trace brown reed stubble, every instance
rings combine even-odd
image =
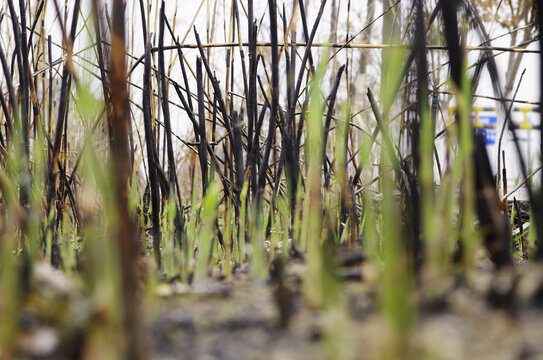
[[[117,215],[117,223],[114,225],[120,263],[123,301],[122,317],[126,339],[125,348],[125,359],[145,359],[144,339],[141,335],[141,327],[142,311],[140,302],[141,292],[139,286],[140,272],[138,264],[141,243],[136,229],[135,220],[128,210],[129,184],[131,171],[130,164],[129,135],[130,123],[129,108],[129,99],[127,81],[127,71],[125,51],[125,13],[124,0],[114,0],[113,5],[111,34],[112,44],[109,64],[110,68],[109,79],[111,104],[112,108],[111,131],[111,143],[112,163],[115,180],[115,204]]]

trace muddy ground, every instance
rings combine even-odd
[[[366,262],[341,270],[344,306],[325,311],[310,308],[304,299],[301,283],[306,269],[304,262],[291,260],[285,268],[283,287],[268,279],[256,279],[243,267],[229,278],[213,277],[190,286],[176,282],[163,281],[152,289],[153,296],[146,296],[145,309],[147,342],[150,359],[225,360],[282,359],[381,359],[386,357],[391,345],[389,328],[379,312],[377,273],[374,266]],[[515,267],[496,272],[482,256],[476,271],[467,278],[460,276],[437,279],[424,279],[417,292],[417,324],[408,336],[412,359],[543,359],[543,270],[541,266],[517,263]],[[67,279],[62,273],[45,264],[38,264],[32,290],[23,307],[20,335],[16,337],[17,359],[73,359],[80,355],[91,307],[80,291],[81,287]]]
[[[163,287],[151,318],[151,325],[153,357],[157,359],[219,359],[223,360],[246,359],[321,359],[347,357],[359,359],[382,359],[390,346],[386,323],[379,314],[377,303],[377,285],[370,265],[357,268],[362,274],[362,281],[345,281],[343,285],[347,295],[348,321],[339,322],[339,328],[331,328],[336,337],[327,333],[329,319],[334,313],[309,309],[304,301],[298,276],[305,270],[302,264],[291,264],[287,269],[287,285],[292,294],[291,301],[293,312],[286,327],[281,327],[279,306],[276,300],[277,284],[254,280],[244,271],[227,280],[211,280],[205,285],[196,286],[192,289]],[[469,278],[446,279],[438,286],[441,290],[434,294],[436,286],[422,286],[418,309],[418,320],[412,336],[413,358],[442,359],[543,359],[543,310],[540,306],[543,272],[539,267],[518,264],[515,269],[506,269],[496,274],[490,267],[481,267]],[[326,342],[331,336],[343,349],[335,349]]]

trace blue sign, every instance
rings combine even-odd
[[[477,134],[482,134],[485,140],[485,145],[494,145],[496,141],[497,133],[497,115],[491,114],[479,114],[477,120],[474,113],[472,115],[473,131]]]

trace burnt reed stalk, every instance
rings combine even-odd
[[[257,167],[260,156],[260,138],[262,122],[265,114],[268,108],[267,106],[262,107],[259,114],[257,103],[257,96],[258,92],[257,83],[258,78],[257,71],[261,56],[256,54],[256,43],[257,25],[253,22],[251,33],[252,33],[249,45],[250,75],[249,80],[249,93],[251,109],[248,112],[248,120],[250,129],[247,131],[252,135],[248,136],[249,141],[247,161],[247,170],[249,174],[250,183],[253,199],[256,199],[258,190],[258,171]]]
[[[498,95],[498,99],[505,115],[504,123],[508,125],[508,129],[511,135],[518,157],[521,173],[524,178],[528,178],[529,174],[525,159],[521,155],[521,150],[519,140],[512,121],[511,112],[512,106],[508,106],[503,94],[503,90],[500,83],[500,79],[495,59],[493,55],[493,50],[487,50],[486,63],[487,67],[494,90]],[[535,193],[531,182],[528,182],[527,188],[530,206],[531,206],[536,232],[536,253],[541,251],[543,235],[543,207],[538,199],[540,197]],[[477,9],[472,6],[469,2],[463,2],[466,11],[476,26],[475,28],[485,44],[491,47],[491,41],[489,36],[485,29],[481,16],[477,13]],[[506,236],[503,240],[506,243],[504,247],[509,251],[510,235],[507,219],[504,219],[506,226],[500,224],[496,224],[496,228],[505,228]],[[488,200],[494,202],[496,200]],[[485,153],[487,148],[484,148]],[[492,194],[490,192],[486,195]],[[491,197],[497,197],[497,195]]]
[[[23,122],[27,121],[26,117],[25,106],[25,99],[28,88],[25,81],[26,77],[22,49],[22,39],[21,30],[18,21],[18,16],[16,12],[15,7],[12,0],[8,0],[7,2],[11,17],[12,23],[13,35],[17,44],[15,51],[16,58],[19,75],[19,81],[20,85],[18,89],[19,95],[22,91],[23,98],[19,106],[19,116],[21,117],[20,121]],[[21,128],[26,128],[23,124]],[[10,73],[11,72],[7,72],[6,75]],[[25,141],[25,148],[26,146],[26,139]]]
[[[186,92],[188,101],[188,107],[192,112],[193,110],[193,106],[191,92],[186,70],[183,59],[183,53],[179,47],[179,60],[181,69]],[[215,110],[213,114],[216,114]],[[215,109],[216,111],[216,107],[215,105]]]
[[[241,213],[239,212],[241,204],[240,200],[242,187],[243,187],[245,170],[243,160],[243,145],[242,141],[243,119],[243,109],[241,109],[239,113],[233,109],[234,101],[229,101],[229,111],[233,137],[230,143],[230,152],[231,162],[234,166],[230,168],[230,176],[234,185],[233,190],[236,195],[236,205],[235,210],[237,219]],[[230,65],[231,70],[226,72],[230,74],[230,94],[235,91],[234,87],[235,83],[234,79],[235,67],[233,51],[229,51],[229,55],[227,57],[227,61]],[[232,41],[235,41],[235,37],[236,27],[234,27],[232,34]]]
[[[36,10],[33,23],[30,30],[29,35],[30,33],[28,40],[27,49],[32,49],[33,39],[33,37],[35,33],[35,29],[40,19],[42,13],[44,9],[45,1],[46,0],[41,0]]]
[[[416,11],[415,22],[415,42],[416,62],[417,84],[417,107],[418,117],[414,117],[411,125],[412,135],[412,147],[414,167],[417,174],[419,174],[421,169],[421,157],[419,149],[420,147],[420,122],[422,119],[422,112],[426,110],[428,106],[427,92],[428,84],[428,68],[426,54],[426,37],[424,29],[425,25],[423,4],[421,0],[415,0],[414,3]]]
[[[475,189],[476,199],[475,204],[480,228],[484,230],[484,242],[491,259],[498,268],[512,263],[508,223],[504,217],[499,211],[500,203],[490,165],[483,138],[479,135],[474,135],[474,163]],[[442,1],[441,11],[445,29],[445,36],[449,58],[451,77],[457,89],[463,89],[462,76],[462,64],[464,60],[458,29],[457,6],[455,2]],[[501,93],[495,62],[490,58],[488,62],[488,68],[496,89]],[[510,122],[510,114],[505,106],[506,113],[506,122]],[[514,140],[517,136],[512,132]],[[526,167],[521,163],[521,169]]]
[[[298,0],[300,15],[302,21],[302,25],[305,39],[306,43],[309,43],[310,39],[310,37],[307,24],[307,17],[305,11],[304,1],[302,0]],[[310,46],[306,49],[309,49],[308,56],[310,67],[312,74],[314,71],[314,63],[311,48]],[[321,0],[321,9],[323,9],[326,2],[326,0]],[[318,13],[322,15],[322,10]],[[318,24],[318,21],[315,23]]]
[[[411,240],[409,246],[415,271],[418,272],[422,265],[424,250],[421,239],[421,232],[423,215],[421,193],[421,187],[425,185],[420,182],[419,177],[422,171],[421,156],[420,145],[421,147],[421,121],[430,121],[429,117],[423,117],[428,108],[428,68],[426,54],[426,42],[425,25],[423,4],[421,0],[414,0],[415,14],[415,27],[414,52],[416,60],[417,87],[416,91],[417,97],[417,115],[411,119],[411,149],[413,156],[413,166],[415,176],[408,176],[409,190],[406,195],[407,205],[408,210],[406,214],[408,218],[406,222],[411,234]],[[425,188],[424,196],[430,196],[434,186],[429,186]],[[431,179],[433,185],[433,172]]]
[[[519,230],[520,244],[520,249],[519,249],[522,255],[522,259],[524,260],[528,260],[528,256],[526,244],[525,237],[523,233],[524,231],[523,227],[522,214],[521,210],[519,206],[516,198],[514,196],[513,201],[513,210],[514,208],[516,214],[514,220]],[[512,243],[513,247],[517,247],[516,246],[515,242]]]
[[[438,92],[434,89],[432,96],[431,111],[431,122],[434,128],[431,134],[435,134],[435,127],[438,109]],[[434,155],[437,167],[439,178],[441,179],[443,175],[439,156],[437,150],[437,148],[434,141],[433,147]],[[435,139],[435,135],[434,135],[434,139]]]
[[[48,93],[47,124],[46,133],[49,138],[51,136],[52,118],[53,92],[53,88],[52,83],[53,85],[52,53],[51,38],[50,34],[47,39],[48,65]]]
[[[62,138],[66,127],[65,123],[67,119],[67,115],[69,103],[69,90],[71,86],[72,77],[69,64],[70,58],[65,61],[63,68],[61,90],[57,118],[51,152],[50,153],[47,174],[46,199],[45,208],[47,216],[50,214],[56,192],[56,181],[59,169],[59,156]],[[70,32],[68,42],[68,46],[74,42],[76,32],[79,14],[79,10],[80,0],[75,1]],[[53,220],[47,225],[47,229],[44,233],[42,243],[45,252],[45,237],[48,231],[52,232],[53,237],[51,253],[59,256],[56,231],[56,225]],[[52,256],[51,262],[55,265],[60,260]],[[71,56],[71,49],[67,49],[70,56]]]
[[[165,1],[163,0],[161,5],[160,16],[159,41],[158,61],[159,61],[158,67],[162,94],[161,98],[165,129],[165,135],[167,148],[168,168],[168,179],[173,191],[175,191],[174,185],[176,181],[175,159],[174,159],[172,138],[171,133],[172,133],[171,126],[169,105],[168,96],[168,84],[166,80],[164,53],[164,42],[165,20]]]
[[[239,114],[234,110],[232,113],[232,120],[234,140],[232,144],[231,149],[234,160],[233,164],[235,168],[235,186],[234,191],[237,195],[239,201],[240,196],[244,181],[244,174],[243,151],[242,135],[243,125],[243,112]]]
[[[124,0],[115,0],[112,5],[113,11],[111,31],[112,44],[109,63],[110,67],[109,80],[111,103],[113,111],[111,141],[111,152],[116,189],[115,196],[115,203],[117,215],[117,221],[115,225],[116,238],[121,270],[123,305],[122,318],[126,337],[125,358],[136,359],[142,359],[146,358],[141,335],[141,308],[139,302],[139,294],[138,281],[139,277],[138,256],[141,244],[135,228],[135,222],[128,209],[130,169],[130,156],[129,141],[130,117],[125,48],[125,11]]]
[[[540,58],[540,93],[541,91],[540,100],[540,114],[542,113],[541,108],[543,105],[543,37],[541,36],[543,29],[543,1],[539,0],[535,1],[537,14],[539,40]],[[543,209],[540,208],[543,207],[543,182],[542,180],[539,190],[538,203],[540,207],[535,214],[537,218],[538,227],[537,228],[537,247],[535,256],[537,260],[543,260]],[[543,123],[540,122],[540,158],[543,163]]]
[[[146,21],[145,14],[145,6],[143,0],[139,0],[139,7],[141,19],[142,27],[142,31],[143,39],[146,45],[149,40],[148,38]]]
[[[101,18],[98,11],[98,5],[97,1],[93,1],[93,5],[92,6],[95,30],[96,40],[96,48],[98,60],[98,65],[100,73],[100,77],[102,89],[106,111],[107,116],[106,117],[108,133],[111,134],[111,128],[112,110],[110,105],[109,96],[109,90],[107,80],[106,70],[106,66],[104,58],[103,46],[102,41],[102,30],[104,27],[101,22]],[[50,89],[52,88],[50,85]]]
[[[324,126],[323,154],[323,168],[325,181],[324,182],[324,188],[327,189],[329,188],[331,174],[331,170],[328,165],[328,161],[326,151],[328,136],[330,129],[331,122],[334,111],[335,104],[337,93],[341,80],[342,75],[345,69],[345,65],[342,65],[338,71],[335,80],[334,85],[330,94],[328,98],[328,108]]]
[[[260,91],[264,99],[265,105],[261,108],[260,113],[258,113],[255,101],[255,124],[254,133],[252,141],[251,150],[248,154],[248,167],[247,165],[251,180],[252,192],[255,200],[258,201],[258,170],[257,165],[260,166],[258,162],[262,155],[260,152],[260,139],[261,129],[268,109],[271,109],[271,105],[264,89],[262,85],[260,77],[256,73],[256,68],[255,71],[255,80],[258,82]],[[258,57],[255,66],[258,66]],[[256,25],[254,25],[255,34],[256,32]],[[254,95],[256,100],[256,90]]]
[[[32,75],[32,73],[28,59],[29,51],[32,52],[32,42],[34,31],[44,7],[44,0],[39,3],[35,13],[35,17],[30,30],[30,34],[27,40],[26,17],[24,14],[24,9],[25,7],[24,0],[19,0],[21,15],[21,44],[23,47],[22,52],[27,55],[23,57],[23,63],[25,67],[26,80],[28,88],[26,93],[27,109],[31,104],[33,119],[34,119],[33,124],[34,134],[36,134],[38,126],[40,125],[40,114],[37,100],[38,98],[36,91],[35,80]],[[27,131],[29,131],[30,121],[27,121]],[[24,149],[30,151],[29,143],[24,145],[29,149]],[[27,154],[29,157],[29,152]]]
[[[295,75],[296,63],[296,29],[293,27],[290,34],[291,40],[292,45],[285,48],[285,66],[287,81],[287,109],[291,109],[292,103],[296,101],[294,98]],[[287,30],[286,17],[284,17],[284,36],[288,38]],[[293,7],[297,6],[293,1]],[[290,54],[287,53],[290,52]]]
[[[254,11],[253,0],[248,0],[247,6],[248,28],[249,74],[247,100],[247,120],[248,124],[247,135],[248,139],[247,150],[247,160],[246,167],[249,174],[249,180],[253,196],[256,196],[257,187],[256,160],[255,155],[257,154],[253,151],[253,147],[259,145],[258,141],[260,134],[255,131],[257,116],[257,66],[258,62],[256,42],[257,27],[254,18]]]
[[[143,93],[142,97],[143,105],[143,116],[145,136],[147,156],[148,166],[148,174],[150,187],[152,211],[151,215],[154,257],[160,269],[161,263],[160,243],[161,238],[160,219],[160,202],[159,183],[157,169],[161,166],[155,160],[154,154],[156,150],[156,146],[153,132],[151,108],[151,98],[152,94],[151,83],[151,42],[147,38],[146,45],[144,66],[143,89]]]
[[[4,110],[7,124],[9,131],[6,132],[6,142],[8,142],[9,136],[9,132],[11,133],[13,119],[17,120],[19,118],[17,102],[14,88],[12,79],[10,75],[9,68],[5,54],[1,43],[0,46],[0,60],[4,74],[4,78],[8,92],[8,98],[9,104],[11,108],[13,116],[10,116],[9,109],[6,107]]]
[[[212,85],[214,93],[218,106],[219,113],[222,117],[222,123],[226,130],[228,138],[230,142],[230,146],[234,154],[239,154],[243,147],[243,144],[238,141],[238,137],[235,136],[233,128],[234,116],[230,116],[225,103],[218,81],[209,65],[206,54],[203,47],[198,33],[194,27],[194,32],[203,66]],[[226,165],[228,158],[228,151],[224,150],[225,158],[225,169],[229,169],[231,177],[232,179],[234,170],[242,170],[236,174],[235,186],[232,192],[236,195],[234,203],[236,208],[239,208],[239,198],[241,189],[240,185],[243,185],[243,158],[234,156],[233,161],[228,168]],[[224,142],[222,147],[225,147]]]
[[[232,2],[234,18],[237,26],[239,44],[240,44],[239,48],[241,68],[243,82],[243,86],[246,108],[248,112],[250,107],[251,109],[253,104],[250,104],[250,99],[249,94],[247,72],[246,68],[245,53],[242,45],[241,31],[239,15],[238,4],[237,0],[233,0]],[[247,118],[248,120],[248,128],[250,127],[252,128],[250,115],[248,114]],[[252,134],[248,134],[248,139],[250,139]],[[243,159],[240,161],[243,162]]]
[[[173,83],[174,88],[193,126],[195,137],[196,142],[200,143],[200,128],[199,123],[194,114],[190,109],[189,104],[185,98],[179,85],[175,83]],[[214,148],[215,144],[211,146],[207,140],[205,144],[206,146],[207,152],[211,159],[212,167],[218,174],[220,178],[224,188],[226,195],[232,199],[232,195],[229,189],[229,184],[226,178],[223,173],[219,167],[220,162],[214,152]],[[213,133],[216,126],[216,107],[214,104],[213,111]],[[193,176],[190,178],[193,179]]]
[[[25,6],[25,0],[19,0],[20,23],[21,27],[19,35],[19,50],[21,55],[23,68],[20,72],[20,82],[22,86],[18,89],[22,93],[21,104],[22,127],[24,146],[24,156],[28,158],[29,154],[29,124],[30,120],[29,115],[29,101],[30,97],[29,90],[31,83],[30,68],[28,59],[27,36]],[[26,199],[22,201],[27,201],[30,199]],[[28,197],[28,194],[24,195]]]
[[[0,105],[2,108],[3,113],[5,114],[6,122],[6,123],[10,123],[11,121],[10,117],[10,113],[8,105],[6,102],[4,97],[0,95]],[[5,141],[4,140],[4,136],[0,128],[0,142],[1,146],[5,149],[7,145]],[[7,132],[6,130],[6,134],[7,136]]]
[[[182,73],[184,84],[188,102],[188,109],[184,104],[185,110],[189,109],[192,113],[193,109],[192,98],[190,88],[186,71],[184,63],[184,59],[181,45],[178,37],[176,38],[173,30],[166,16],[164,20],[172,39],[175,43],[176,49],[178,54],[179,62]],[[178,85],[174,83],[174,87],[177,87]]]
[[[168,181],[172,193],[172,197],[171,201],[177,201],[176,205],[176,214],[174,219],[175,231],[175,235],[180,246],[182,246],[182,242],[184,235],[184,219],[181,210],[182,206],[176,170],[173,148],[171,124],[168,95],[168,82],[166,81],[164,53],[164,43],[165,21],[166,17],[165,12],[165,1],[163,0],[161,5],[160,16],[159,34],[158,67],[160,81],[161,97],[165,129],[166,146],[168,166]],[[177,193],[177,200],[175,196]],[[170,194],[166,194],[168,197]]]
[[[13,32],[17,46],[15,50],[20,84],[18,88],[18,94],[21,101],[17,106],[19,107],[18,111],[21,134],[23,141],[23,169],[23,177],[20,189],[20,202],[24,209],[28,210],[30,195],[29,155],[28,109],[29,93],[28,78],[30,74],[28,60],[28,51],[26,41],[26,29],[22,32],[17,21],[18,17],[12,0],[8,0],[8,5],[11,17]],[[20,21],[25,24],[24,3]],[[6,78],[10,72],[6,72]]]
[[[205,195],[206,191],[208,178],[207,149],[205,115],[204,93],[204,89],[201,59],[198,56],[196,65],[197,83],[198,112],[199,123],[198,124],[196,138],[199,139],[198,150],[201,171],[202,183],[202,194]]]
[[[287,46],[283,48],[284,53],[285,65],[285,72],[287,75],[287,86],[286,90],[287,100],[287,109],[290,108],[292,97],[292,84],[293,84],[291,67],[290,64],[292,46]],[[289,36],[288,32],[287,17],[285,8],[285,4],[283,2],[283,13],[282,17],[283,27],[283,38],[287,40]],[[291,42],[295,42],[294,38],[295,36],[295,31],[293,28],[290,33],[294,34],[291,39]],[[293,2],[293,6],[297,3]]]
[[[263,195],[266,179],[268,163],[272,145],[273,138],[277,122],[277,113],[279,97],[279,64],[277,38],[277,21],[276,0],[268,0],[270,19],[271,47],[272,73],[271,96],[271,102],[269,126],[264,151],[259,169],[258,188],[257,195],[259,205]]]
[[[293,222],[296,206],[296,198],[298,178],[300,170],[299,155],[299,150],[301,142],[301,136],[304,119],[304,115],[307,101],[307,95],[304,104],[303,109],[297,128],[295,118],[296,110],[296,106],[302,86],[302,82],[306,74],[306,63],[312,58],[311,49],[316,32],[324,11],[326,0],[321,0],[321,4],[310,34],[308,35],[307,29],[303,28],[306,38],[306,46],[298,74],[296,84],[292,93],[292,99],[287,114],[286,122],[283,122],[283,127],[282,131],[283,139],[283,147],[286,152],[286,174],[288,181],[291,205],[291,217]],[[301,16],[303,20],[306,14],[301,11]],[[290,63],[293,72],[295,71],[294,64]],[[303,2],[299,1],[301,10],[303,7]],[[310,63],[312,66],[312,59]]]
[[[205,149],[210,158],[212,166],[211,169],[217,172],[221,181],[224,190],[227,196],[232,199],[232,194],[230,190],[228,181],[219,167],[220,162],[214,152],[215,144],[211,145],[206,139],[205,147],[198,147],[198,156],[200,159],[203,150]],[[195,141],[200,144],[200,127],[199,120],[197,120],[192,111],[192,106],[185,98],[179,85],[174,82],[173,85],[179,99],[192,124]],[[212,134],[215,133],[217,114],[216,101],[214,101],[213,109]],[[222,238],[222,234],[219,230],[218,235],[220,244],[223,245]],[[194,174],[192,170],[191,175],[191,182],[194,183]],[[206,158],[205,163],[207,164],[207,158],[204,153],[202,156]],[[205,165],[208,170],[210,165]],[[209,173],[206,169],[206,176]],[[190,98],[190,91],[188,91],[189,96]]]

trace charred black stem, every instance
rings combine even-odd
[[[26,211],[29,205],[30,197],[29,153],[28,111],[29,97],[29,85],[28,81],[30,72],[29,68],[26,32],[26,20],[24,9],[24,1],[19,0],[21,16],[21,23],[22,31],[19,26],[13,0],[8,0],[8,5],[10,12],[14,34],[17,46],[15,50],[19,75],[19,79],[20,85],[17,93],[21,95],[21,100],[19,104],[19,116],[17,120],[21,125],[20,129],[23,141],[23,150],[22,154],[24,167],[23,172],[23,178],[20,190],[20,203]],[[10,72],[6,72],[6,78]]]
[[[96,46],[98,58],[98,62],[100,73],[100,77],[102,86],[102,90],[104,98],[104,103],[106,107],[107,119],[107,126],[109,134],[111,134],[111,128],[112,110],[110,105],[108,81],[106,73],[106,66],[104,58],[102,43],[102,33],[103,25],[99,16],[98,1],[93,1],[93,7],[94,23],[97,41]]]
[[[11,77],[9,75],[9,66],[4,52],[1,43],[0,45],[0,60],[4,74],[4,79],[5,79],[8,91],[8,97],[10,106],[12,110],[13,115],[11,117],[9,113],[5,113],[6,119],[8,119],[8,127],[11,132],[12,126],[12,121],[9,121],[9,119],[18,119],[19,115],[18,114],[18,107],[15,92],[12,81]],[[9,136],[6,134],[6,138]]]
[[[258,60],[256,42],[257,27],[253,17],[253,0],[248,0],[248,20],[249,42],[249,88],[247,106],[248,128],[248,146],[247,151],[248,155],[247,160],[247,172],[248,170],[253,196],[256,196],[257,190],[257,172],[255,166],[256,166],[255,151],[253,151],[253,146],[258,146],[258,142],[260,135],[260,131],[255,129],[257,125],[257,74]]]
[[[168,163],[168,179],[173,191],[173,187],[176,182],[176,176],[175,161],[173,151],[173,146],[171,134],[171,127],[169,106],[168,97],[168,84],[166,80],[164,53],[163,47],[165,26],[165,1],[163,0],[161,7],[159,43],[159,51],[158,55],[159,61],[158,68],[161,85],[162,96],[161,96],[166,138]]]
[[[242,138],[235,135],[230,119],[222,94],[219,84],[209,65],[204,49],[202,46],[199,35],[195,28],[194,29],[195,37],[197,42],[202,61],[212,85],[218,106],[218,108],[223,118],[223,121],[232,147],[238,153],[242,148],[242,144],[237,140]],[[229,168],[233,175],[233,168],[237,169],[236,178],[236,188],[233,190],[236,195],[235,204],[237,208],[239,205],[239,196],[241,189],[240,184],[243,184],[243,165],[242,163],[243,159],[238,157],[234,157],[234,166]],[[229,152],[225,151],[225,155]],[[241,162],[241,165],[236,163]],[[242,168],[240,172],[237,171]]]
[[[193,112],[192,96],[191,95],[190,88],[186,71],[184,64],[183,57],[183,53],[178,38],[176,38],[172,28],[169,23],[166,17],[165,19],[165,23],[169,31],[173,41],[176,43],[176,47],[178,55],[180,65],[182,72],[185,87],[186,95],[187,93],[188,108]]]
[[[146,22],[145,13],[145,9],[144,5],[143,0],[139,0],[140,13],[141,17],[142,27],[143,38],[145,42],[146,47],[147,49],[147,43],[149,39],[148,39]]]
[[[474,136],[474,161],[475,179],[476,207],[480,227],[483,231],[485,244],[491,259],[497,267],[511,264],[512,260],[509,243],[508,221],[499,213],[499,201],[486,150],[484,140],[479,134]],[[462,76],[462,68],[464,59],[458,30],[457,7],[457,2],[441,1],[441,8],[445,29],[445,34],[451,69],[451,77],[458,89],[463,89]],[[499,77],[492,57],[487,65],[492,78],[497,82]],[[506,121],[509,122],[509,113],[506,108]],[[525,171],[525,166],[521,158],[521,168]],[[495,85],[496,90],[500,91],[499,86]],[[512,136],[516,139],[514,131]]]
[[[342,65],[338,71],[333,88],[329,96],[328,109],[324,127],[323,153],[325,158],[326,158],[326,148],[329,130],[330,130],[330,125],[334,110],[335,102],[337,93],[340,83],[342,75],[345,69],[345,65]],[[328,167],[326,159],[323,158],[324,175],[325,179],[324,186],[325,189],[328,189],[330,181],[330,171]]]
[[[166,17],[165,12],[165,1],[163,0],[161,6],[161,10],[159,33],[159,62],[158,66],[161,88],[161,92],[162,107],[164,119],[166,146],[168,166],[168,180],[173,197],[177,194],[176,214],[174,219],[174,223],[176,230],[176,237],[180,245],[181,245],[184,234],[184,224],[183,215],[180,210],[182,206],[180,195],[176,189],[178,189],[178,184],[173,147],[169,105],[168,96],[168,82],[166,81],[164,53],[163,44],[164,40],[165,22]]]
[[[160,241],[161,237],[160,224],[160,201],[159,186],[157,170],[161,165],[155,162],[154,152],[156,148],[154,137],[152,124],[151,103],[151,61],[150,42],[148,38],[146,45],[145,58],[143,92],[143,116],[147,154],[148,166],[148,172],[151,194],[151,201],[152,209],[151,218],[152,224],[153,246],[156,261],[160,269],[161,263]]]
[[[270,24],[272,49],[272,79],[271,110],[268,132],[265,146],[259,169],[259,174],[257,196],[257,204],[260,204],[263,195],[266,177],[267,168],[274,134],[277,122],[277,112],[279,93],[279,65],[277,39],[277,21],[276,0],[268,0],[269,11],[270,15]]]
[[[50,155],[47,173],[46,208],[46,214],[50,213],[53,200],[55,196],[56,188],[56,180],[58,172],[58,162],[61,143],[66,115],[68,110],[69,98],[69,92],[72,76],[70,71],[69,58],[63,67],[63,71],[60,100],[58,108],[59,110],[54,135],[53,148]],[[79,8],[80,0],[76,0],[73,13],[69,42],[73,43],[76,32],[79,13]],[[52,224],[48,224],[48,230],[53,232],[53,239],[56,239],[56,230]],[[45,246],[45,241],[46,231],[42,240],[42,245]],[[54,241],[52,247],[56,246]]]
[[[368,88],[367,92],[367,96],[369,101],[378,126],[383,138],[383,142],[386,149],[386,152],[392,165],[397,180],[401,179],[400,168],[400,163],[398,159],[395,154],[394,147],[386,126],[384,122],[376,101],[373,95],[373,92]]]
[[[205,119],[204,89],[201,58],[197,58],[197,86],[198,108],[199,123],[197,128],[195,128],[199,133],[194,135],[199,139],[198,151],[201,169],[202,185],[202,194],[205,195],[207,186],[208,176],[207,151],[207,147]]]

